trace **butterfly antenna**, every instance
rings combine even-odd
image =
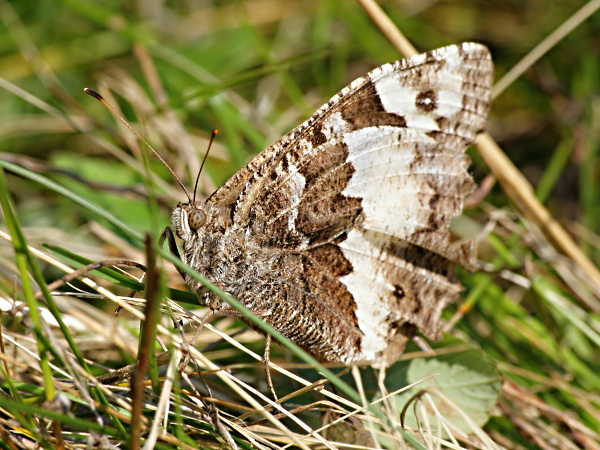
[[[98,93],[85,87],[84,92],[98,100],[105,106],[107,107],[112,114],[116,117],[130,130],[135,134],[140,141],[144,143],[161,162],[169,171],[177,182],[181,187],[190,202],[192,201],[188,191],[172,169],[167,163],[153,147],[131,127],[127,121]]]
[[[201,174],[211,148],[213,142],[218,133],[218,129],[213,129],[211,137],[209,142],[208,147],[203,159],[197,176],[195,181],[193,193],[193,201],[195,204],[195,200],[197,188],[199,182],[200,174]]]

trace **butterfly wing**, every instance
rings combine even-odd
[[[322,360],[352,363],[390,364],[401,354],[408,335],[415,327],[431,338],[437,337],[442,307],[458,298],[461,287],[452,276],[454,264],[468,261],[469,246],[453,245],[448,228],[451,220],[461,213],[464,200],[474,186],[467,170],[469,160],[464,151],[484,128],[489,105],[493,68],[488,50],[481,45],[469,43],[447,47],[382,66],[350,84],[305,122],[253,159],[206,201],[226,212],[231,228],[231,245],[244,248],[235,257],[245,259],[222,284],[253,310],[262,312],[265,320]]]

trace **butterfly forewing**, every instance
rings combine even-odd
[[[289,338],[323,361],[381,365],[392,363],[400,355],[408,336],[415,327],[432,339],[438,335],[440,313],[446,304],[457,299],[461,288],[453,277],[453,265],[468,261],[469,245],[452,245],[448,228],[450,221],[462,212],[463,201],[473,187],[464,150],[485,127],[493,70],[488,50],[481,45],[468,43],[441,49],[382,66],[350,84],[297,128],[257,156],[211,196],[204,206],[208,219],[203,229],[185,234],[183,260],[236,297]],[[205,293],[200,301],[217,309],[227,307]],[[181,212],[175,211],[173,221],[181,221]],[[200,294],[200,287],[190,280],[189,285]]]

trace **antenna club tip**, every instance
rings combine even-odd
[[[215,136],[219,134],[219,130],[217,129],[213,129],[212,133],[214,134],[212,135],[216,135]]]
[[[99,100],[102,100],[102,96],[96,92],[88,88],[84,88],[84,92],[93,97]]]

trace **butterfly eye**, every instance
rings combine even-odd
[[[188,223],[189,227],[193,230],[197,230],[201,228],[205,223],[207,218],[205,212],[201,209],[195,209],[189,213],[188,218]]]

